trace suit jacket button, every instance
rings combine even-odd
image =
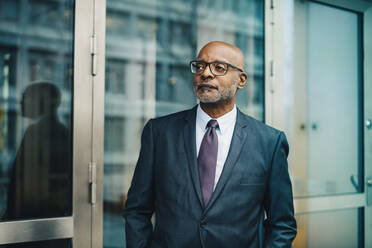
[[[201,227],[206,225],[207,223],[205,219],[202,219],[200,223],[200,225]]]

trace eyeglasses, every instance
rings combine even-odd
[[[228,70],[229,66],[230,67],[239,71],[243,72],[243,70],[239,68],[228,63],[222,62],[214,62],[208,63],[204,61],[191,61],[190,64],[190,68],[192,73],[196,74],[200,74],[203,73],[207,65],[208,65],[211,72],[214,76],[222,76],[226,74]]]

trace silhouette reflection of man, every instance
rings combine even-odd
[[[33,119],[37,122],[29,126],[26,130],[22,141],[15,158],[8,193],[8,200],[6,218],[10,220],[18,219],[41,218],[71,215],[72,200],[71,147],[70,131],[58,120],[57,109],[61,101],[61,94],[57,87],[51,83],[47,82],[40,82],[32,84],[26,88],[23,94],[21,105],[22,105],[22,116]]]

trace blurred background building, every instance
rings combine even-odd
[[[218,1],[200,0],[118,0],[96,1],[72,0],[0,0],[0,221],[0,247],[125,247],[124,223],[122,212],[139,152],[142,128],[149,119],[189,108],[197,104],[192,85],[193,77],[189,70],[189,61],[193,60],[202,46],[211,40],[221,40],[238,46],[244,53],[248,78],[247,86],[238,93],[237,105],[243,112],[286,132],[291,147],[289,166],[293,185],[298,233],[293,247],[372,247],[372,194],[371,187],[372,138],[371,133],[372,103],[369,99],[372,88],[372,76],[368,69],[372,64],[372,32],[372,1],[311,0],[244,0]],[[58,93],[47,93],[41,88],[30,96],[36,99],[32,104],[27,100],[26,88],[45,83],[54,85]],[[26,106],[40,113],[49,105],[55,105],[56,112],[29,117],[25,112]],[[65,154],[64,159],[56,154]]]

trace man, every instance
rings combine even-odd
[[[294,217],[292,191],[287,165],[288,145],[284,134],[240,112],[235,105],[236,91],[245,87],[247,75],[244,71],[244,58],[242,52],[236,47],[223,42],[210,42],[200,50],[197,60],[190,63],[191,70],[194,74],[194,88],[200,104],[192,109],[151,120],[146,125],[143,132],[141,151],[129,192],[125,210],[127,248],[151,247],[156,248],[210,248],[271,247],[289,247],[296,234],[296,223]],[[155,224],[154,229],[150,219],[155,211]],[[260,230],[265,211],[266,217],[263,223],[264,235]]]

